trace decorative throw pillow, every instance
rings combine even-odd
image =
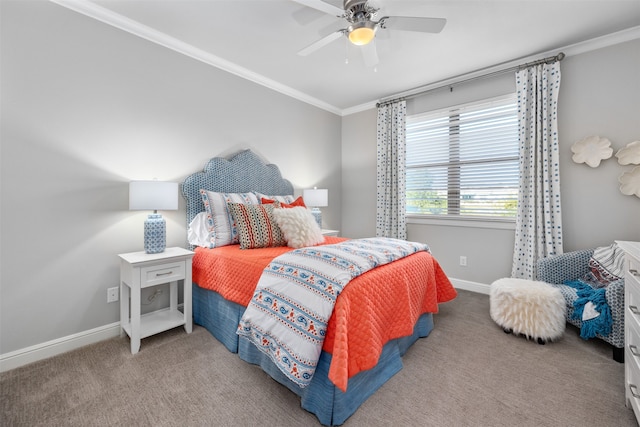
[[[281,203],[285,203],[289,204],[293,203],[296,198],[292,195],[265,195],[261,193],[257,192],[253,192],[259,201],[264,198],[264,199],[268,199],[277,201]]]
[[[254,193],[223,193],[213,192],[201,189],[200,191],[207,214],[207,223],[209,230],[208,247],[211,248],[239,243],[237,227],[227,205],[229,203],[260,204]]]
[[[316,245],[324,242],[324,237],[319,226],[311,212],[305,207],[293,207],[286,209],[275,209],[273,213],[275,220],[282,231],[289,247],[297,248]]]
[[[277,200],[274,200],[265,198],[261,198],[261,203],[264,204],[275,204],[276,207],[281,208],[290,208],[299,206],[302,207],[306,207],[302,196],[300,196],[292,202],[290,203],[284,203]]]
[[[266,204],[261,204],[255,205],[249,204],[229,203],[228,206],[237,226],[239,242],[241,249],[249,249],[269,247],[286,246],[286,241],[282,231],[278,226],[273,217],[274,205]]]
[[[614,281],[618,280],[624,276],[624,252],[615,242],[614,244],[604,247],[599,247],[595,249],[593,254],[589,261],[589,271],[583,280],[596,287],[603,287]]]

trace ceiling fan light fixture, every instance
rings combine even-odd
[[[366,45],[372,41],[375,37],[376,27],[375,23],[368,21],[362,21],[353,24],[348,28],[349,32],[348,37],[351,43],[355,45],[360,46]]]

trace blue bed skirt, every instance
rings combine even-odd
[[[195,323],[204,327],[232,352],[239,353],[240,358],[250,363],[258,365],[275,380],[287,387],[301,398],[301,406],[306,410],[316,415],[323,425],[341,425],[354,413],[361,404],[394,375],[402,369],[402,357],[410,346],[419,338],[428,336],[433,328],[433,315],[428,313],[421,316],[416,323],[413,334],[409,336],[390,341],[384,347],[377,365],[371,369],[360,373],[349,379],[347,390],[344,394],[327,378],[331,361],[331,354],[322,352],[313,380],[308,387],[302,388],[288,379],[271,361],[268,357],[258,350],[252,343],[236,334],[236,328],[245,308],[238,304],[225,300],[216,292],[201,288],[193,283],[193,314]]]

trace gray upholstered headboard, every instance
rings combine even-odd
[[[282,177],[279,168],[273,164],[267,164],[258,156],[250,150],[243,150],[227,158],[215,157],[209,160],[202,172],[198,172],[186,177],[181,187],[182,193],[186,200],[187,227],[194,217],[205,209],[199,190],[204,189],[215,192],[240,193],[255,191],[269,195],[293,195],[293,188],[292,183]]]

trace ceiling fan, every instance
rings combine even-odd
[[[320,11],[346,20],[348,25],[323,37],[299,51],[297,55],[306,56],[327,45],[343,36],[347,36],[351,43],[358,46],[368,46],[375,38],[377,31],[386,29],[429,33],[439,33],[446,23],[446,19],[442,18],[390,16],[377,17],[379,9],[374,6],[370,0],[343,0],[343,10],[321,0],[293,0],[293,1]],[[367,65],[375,65],[377,61],[377,55],[374,48],[368,48],[363,51]]]

